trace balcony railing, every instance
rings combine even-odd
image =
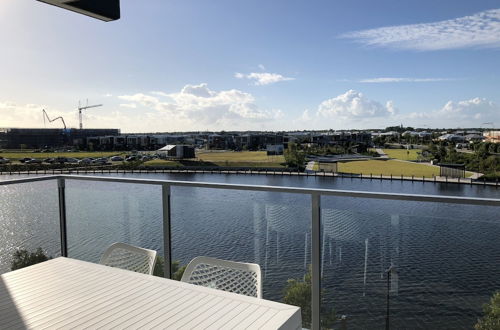
[[[322,317],[326,319],[324,292],[326,288],[340,291],[344,287],[350,287],[353,296],[377,296],[370,305],[388,304],[390,292],[398,291],[397,277],[422,278],[423,282],[430,283],[427,290],[438,290],[432,286],[450,284],[443,277],[461,277],[457,274],[448,274],[453,271],[449,265],[464,264],[458,260],[448,260],[453,254],[483,251],[497,256],[500,248],[497,240],[489,241],[489,234],[496,235],[500,230],[499,208],[500,199],[384,193],[235,184],[108,177],[100,176],[53,175],[0,181],[0,186],[14,185],[46,181],[57,181],[60,243],[60,254],[68,257],[68,197],[67,186],[69,182],[114,183],[118,184],[147,185],[161,188],[161,217],[164,259],[164,273],[169,279],[172,275],[172,251],[173,189],[196,188],[237,192],[276,194],[300,196],[300,200],[287,198],[279,198],[263,208],[254,207],[254,218],[265,217],[266,223],[256,220],[254,224],[255,231],[265,233],[256,238],[255,249],[263,245],[265,252],[265,261],[259,260],[267,273],[272,245],[276,245],[276,262],[286,246],[280,245],[280,232],[286,231],[294,234],[292,245],[299,241],[304,242],[303,259],[304,269],[310,264],[311,274],[311,329],[321,329]],[[428,297],[423,293],[401,285],[400,289],[417,300],[410,299],[401,303],[407,307],[420,302],[424,317]],[[496,278],[498,267],[493,259],[489,266],[475,259],[473,253],[471,268],[479,266],[486,274],[481,279],[487,281]],[[254,195],[250,195],[247,201],[219,208],[220,197],[216,203],[217,211],[223,213],[250,203]],[[461,297],[473,296],[474,301],[484,301],[485,292],[476,298],[472,282],[470,288],[464,287]],[[412,230],[429,225],[418,239],[404,237]],[[446,312],[455,313],[453,309],[457,302],[439,301],[435,304],[444,304]],[[351,282],[358,277],[363,284],[362,294]],[[379,313],[372,318],[388,323],[386,313]],[[466,219],[477,214],[477,210],[485,210],[485,216],[475,219]],[[328,274],[344,282],[330,285]],[[88,202],[71,199],[71,205],[84,204]],[[299,215],[307,221],[292,220]],[[425,247],[427,252],[411,252]],[[364,262],[358,262],[357,256],[364,256]],[[270,236],[269,232],[276,232],[276,240]],[[203,215],[199,215],[199,223],[203,223]],[[290,248],[293,252],[284,252],[299,255],[297,251]],[[377,258],[377,266],[369,261]],[[463,245],[457,245],[457,239],[463,241]],[[477,277],[471,276],[470,281],[477,281]],[[177,209],[180,213],[189,211],[185,209]],[[446,205],[444,212],[438,205]],[[377,288],[370,290],[366,288],[371,285]],[[476,236],[474,228],[481,229]],[[445,256],[431,255],[442,252]],[[447,248],[456,252],[442,251]],[[448,267],[445,272],[439,267]],[[457,295],[449,290],[448,295]],[[484,247],[489,247],[491,251],[485,251]],[[184,199],[193,197],[185,194]],[[348,257],[355,259],[352,264]],[[440,292],[446,296],[447,290]],[[465,216],[463,223],[460,214]],[[352,272],[353,267],[360,271]],[[435,299],[448,299],[441,296]],[[459,312],[463,307],[456,306]],[[295,273],[288,278],[297,277]]]

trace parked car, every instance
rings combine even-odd
[[[26,157],[24,158],[19,159],[19,161],[22,163],[26,163],[24,162],[29,161],[33,158]]]
[[[28,159],[23,162],[26,164],[40,164],[44,161],[42,159],[32,158],[30,159]]]
[[[93,160],[89,158],[84,158],[78,161],[78,163],[82,165],[87,165],[91,164]]]
[[[104,165],[108,164],[108,159],[106,158],[98,158],[92,161],[93,164]]]
[[[53,162],[54,164],[55,159],[53,158],[45,158],[43,161],[43,162],[52,164]]]
[[[1,157],[0,158],[0,164],[5,164],[10,163],[10,159],[5,158]]]
[[[74,164],[79,162],[79,160],[75,158],[66,158],[66,162],[69,163],[70,163]]]
[[[109,159],[112,161],[124,161],[124,158],[120,156],[114,156]]]
[[[65,157],[59,157],[55,158],[53,162],[56,163],[64,164],[67,160],[67,158]]]
[[[135,156],[130,156],[125,159],[127,161],[136,161],[138,158]]]

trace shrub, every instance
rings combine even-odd
[[[174,261],[173,260],[171,269],[172,273],[172,279],[180,281],[184,272],[186,268],[186,266],[180,266],[180,265],[179,261]],[[164,258],[160,256],[157,256],[155,267],[153,271],[153,275],[156,276],[160,277],[164,277]]]
[[[301,312],[303,327],[310,327],[312,319],[311,320],[312,288],[311,280],[312,276],[312,270],[309,266],[309,271],[304,275],[303,280],[289,279],[284,291],[284,295],[283,302],[286,304],[297,306],[301,308]],[[333,324],[337,319],[334,308],[330,310],[321,310],[321,326],[325,328],[331,328]],[[325,306],[325,304],[321,304],[321,306]]]
[[[34,252],[30,252],[26,250],[22,249],[15,251],[13,255],[13,259],[11,265],[11,270],[15,270],[30,266],[39,263],[49,260],[52,257],[48,257],[40,247]]]
[[[478,321],[474,327],[475,330],[500,330],[500,290],[491,297],[490,303],[484,305],[483,308],[484,316],[480,319]]]

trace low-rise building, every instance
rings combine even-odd
[[[284,145],[282,144],[268,144],[266,147],[267,155],[283,155],[284,151]]]
[[[162,155],[166,158],[184,159],[187,158],[195,158],[195,149],[193,146],[183,145],[167,145],[162,148],[156,151],[161,155]]]
[[[442,141],[446,141],[456,143],[463,142],[465,141],[465,137],[461,135],[451,134],[445,134],[438,137],[438,140]]]
[[[484,139],[485,137],[485,142],[500,143],[500,131],[496,130],[490,130],[492,131],[487,131],[483,133]]]

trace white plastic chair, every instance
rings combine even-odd
[[[193,259],[187,266],[180,281],[207,287],[259,298],[262,298],[262,291],[261,270],[258,264],[236,262],[201,256]]]
[[[156,260],[156,251],[143,248],[137,247],[123,243],[114,243],[109,246],[101,257],[100,264],[132,271],[152,275]]]

